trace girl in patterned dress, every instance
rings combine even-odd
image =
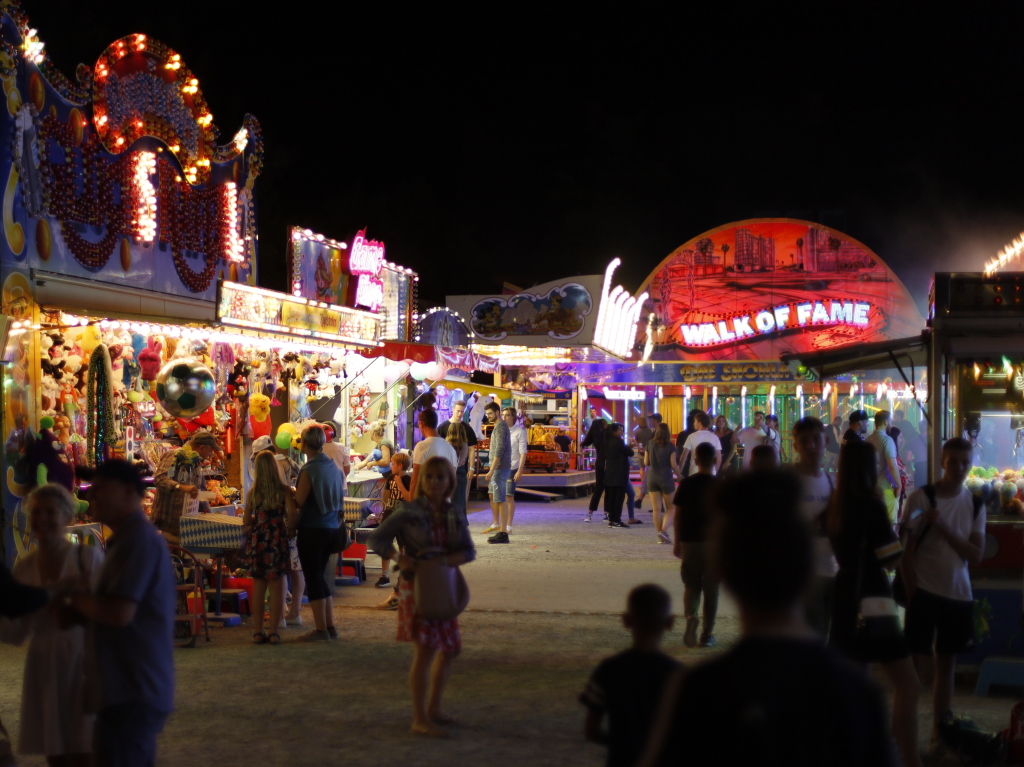
[[[254,639],[255,644],[280,644],[281,638],[277,632],[284,610],[285,579],[291,568],[288,540],[290,533],[294,533],[298,512],[291,488],[285,485],[281,478],[274,455],[265,450],[257,455],[254,464],[254,481],[246,501],[243,519],[243,530],[248,531],[246,555],[254,583],[254,602],[252,609],[255,630]],[[270,627],[274,630],[268,635],[263,632],[264,602],[268,587],[270,592]]]
[[[410,679],[414,710],[412,733],[432,737],[447,737],[449,732],[436,726],[451,724],[455,721],[443,712],[441,701],[453,661],[462,648],[458,620],[426,620],[416,610],[414,584],[416,569],[422,553],[432,549],[442,549],[442,564],[454,567],[470,562],[475,558],[475,549],[464,516],[456,512],[448,500],[456,489],[455,469],[447,459],[435,455],[422,464],[414,500],[402,504],[374,531],[369,540],[369,548],[386,559],[397,558],[402,575],[399,588],[398,641],[411,641],[415,647]],[[395,547],[396,537],[401,547],[401,554]]]

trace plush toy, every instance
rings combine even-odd
[[[252,372],[252,368],[248,363],[243,360],[237,360],[228,381],[227,390],[230,395],[237,400],[245,401],[248,395],[249,377]]]
[[[249,398],[249,409],[250,425],[253,439],[264,436],[270,436],[271,432],[271,420],[270,415],[271,401],[269,397],[261,393],[252,393]]]
[[[209,492],[213,492],[217,496],[208,503],[212,506],[224,506],[229,504],[230,502],[224,494],[221,480],[206,480],[205,489]]]
[[[163,347],[161,342],[152,337],[148,341],[147,347],[138,354],[138,359],[140,367],[142,379],[145,381],[150,392],[155,394],[155,380],[163,362],[161,352]]]
[[[90,325],[83,328],[77,339],[77,344],[81,351],[84,358],[90,357],[92,353],[101,342],[101,333],[94,325]]]
[[[43,375],[41,379],[41,403],[43,412],[47,415],[52,416],[56,414],[56,406],[59,400],[62,390],[52,375]]]

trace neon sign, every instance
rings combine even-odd
[[[843,326],[866,329],[870,324],[871,310],[879,311],[871,303],[859,301],[833,300],[778,305],[713,321],[694,324],[681,324],[680,329],[685,346],[709,347],[729,344],[739,340],[812,327]]]
[[[649,297],[646,292],[637,297],[632,297],[620,285],[610,290],[611,281],[615,270],[622,261],[616,258],[607,266],[602,289],[600,307],[594,334],[594,345],[619,357],[630,357],[635,340],[638,321],[644,304]]]
[[[610,400],[640,401],[645,399],[646,395],[644,391],[630,390],[611,390],[604,386],[603,392],[604,398]]]
[[[354,276],[358,276],[356,290],[355,303],[369,308],[376,312],[384,302],[384,286],[380,276],[385,257],[385,247],[382,242],[366,239],[366,229],[358,231],[352,243],[349,258],[349,271]]]

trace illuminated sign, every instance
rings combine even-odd
[[[218,320],[221,324],[250,329],[365,346],[376,346],[380,336],[380,319],[371,313],[355,309],[322,303],[231,282],[222,282],[220,288],[220,296],[218,304]]]
[[[728,344],[751,337],[812,327],[835,326],[851,326],[857,328],[867,328],[871,322],[870,317],[873,305],[865,301],[827,300],[777,305],[709,322],[680,324],[680,329],[685,346],[707,347]]]
[[[636,335],[637,324],[644,304],[648,297],[647,292],[634,298],[619,285],[610,290],[612,276],[622,260],[615,258],[606,269],[602,290],[599,312],[594,334],[594,345],[618,357],[631,357]]]
[[[355,304],[366,307],[373,311],[378,311],[384,300],[384,286],[380,276],[384,264],[385,254],[384,244],[375,240],[367,240],[364,229],[356,233],[349,254],[349,273],[358,277],[355,295]]]
[[[605,387],[603,393],[605,399],[612,400],[641,401],[645,399],[646,395],[644,391],[630,390],[611,390]]]

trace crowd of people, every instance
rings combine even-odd
[[[656,506],[672,488],[672,474],[683,476],[673,495],[674,553],[681,561],[685,645],[713,646],[720,583],[729,590],[739,605],[744,638],[718,659],[688,671],[659,652],[661,634],[672,627],[669,595],[653,584],[636,588],[630,596],[624,621],[635,637],[632,649],[599,665],[580,699],[587,709],[585,737],[609,746],[609,765],[675,763],[680,753],[704,763],[915,765],[946,751],[939,734],[950,721],[956,655],[973,646],[973,599],[968,567],[981,561],[986,519],[983,505],[963,485],[971,468],[972,446],[963,438],[949,439],[942,448],[941,477],[906,494],[908,478],[899,456],[900,433],[885,410],[874,415],[875,431],[866,435],[867,418],[860,410],[850,415],[851,428],[842,434],[839,421],[828,427],[813,416],[800,419],[793,427],[794,462],[783,469],[781,443],[772,421],[757,413],[752,427],[729,435],[746,452],[739,470],[723,472],[723,444],[706,413],[690,413],[691,431],[677,440],[678,456],[665,449],[667,429],[656,416],[650,419],[653,435],[644,448],[645,490]],[[627,453],[618,426],[593,421],[588,438],[606,465],[596,473],[611,524],[621,513],[621,492],[608,496]],[[922,678],[932,683],[932,732],[924,756],[918,747],[918,701]],[[877,663],[894,688],[890,723],[886,724],[881,697],[864,672]],[[905,610],[902,618],[894,594],[894,584]]]

